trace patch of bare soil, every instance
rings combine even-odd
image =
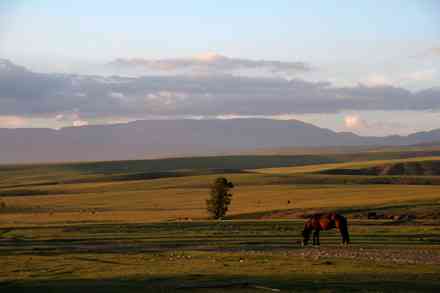
[[[433,249],[426,249],[418,248],[417,250],[409,249],[396,249],[384,248],[385,249],[374,248],[340,247],[341,248],[329,247],[318,247],[320,248],[310,247],[305,249],[288,252],[288,255],[304,257],[305,258],[310,258],[317,261],[323,258],[335,258],[356,259],[365,260],[383,263],[408,264],[440,264],[440,251]]]

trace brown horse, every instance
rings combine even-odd
[[[303,239],[302,244],[303,246],[307,245],[311,234],[313,230],[313,245],[320,245],[319,236],[319,232],[322,230],[329,230],[333,228],[338,229],[341,235],[343,244],[349,244],[349,235],[348,230],[347,221],[345,217],[336,213],[326,213],[322,214],[317,214],[313,215],[305,222],[304,227],[302,234]]]

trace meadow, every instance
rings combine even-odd
[[[426,291],[436,292],[440,287],[440,178],[434,171],[440,158],[431,150],[402,150],[343,154],[330,153],[299,155],[234,156],[115,162],[16,165],[0,166],[0,288],[6,292],[76,292],[80,291],[107,292],[246,292],[265,291],[297,292],[315,290],[326,292],[353,291],[405,292]],[[342,213],[349,218],[352,245],[342,248],[336,230],[321,233],[321,248],[300,248],[299,241],[304,218],[315,212],[332,210]],[[211,182],[220,175],[235,183],[232,204],[224,221],[209,221],[205,206]],[[416,170],[430,170],[429,175],[415,173],[395,175],[386,174],[352,175],[340,170],[360,170],[382,166],[405,165],[404,170],[414,170],[413,163],[424,167]],[[368,219],[370,212],[385,216],[379,219]]]

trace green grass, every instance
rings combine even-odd
[[[149,289],[155,292],[190,292],[198,287],[221,286],[208,292],[252,292],[254,285],[280,289],[284,292],[325,289],[333,291],[374,290],[379,292],[428,290],[434,292],[440,284],[437,267],[425,259],[439,253],[440,228],[436,226],[416,226],[412,225],[396,226],[386,222],[353,221],[350,230],[353,243],[350,248],[340,248],[339,237],[335,231],[324,232],[321,237],[322,247],[302,249],[298,244],[302,221],[227,221],[223,222],[200,222],[137,224],[94,224],[6,228],[1,230],[0,255],[3,264],[0,269],[0,287],[10,292],[61,290],[65,292],[76,292],[80,290],[95,290],[99,292],[138,292]]]

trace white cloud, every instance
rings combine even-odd
[[[58,121],[62,121],[64,119],[64,115],[62,114],[58,114],[55,116],[55,120]]]
[[[119,73],[125,73],[130,76],[141,75],[147,73],[183,73],[192,73],[215,74],[223,73],[239,75],[245,72],[263,74],[273,76],[281,73],[291,75],[291,74],[302,73],[311,71],[311,67],[307,64],[303,62],[292,62],[265,60],[254,60],[248,59],[227,57],[213,52],[208,52],[188,58],[181,58],[159,59],[155,60],[138,58],[119,58],[106,65],[111,72],[115,70]]]
[[[348,115],[344,117],[344,119],[345,127],[349,129],[355,129],[366,128],[367,126],[367,124],[360,116],[356,115]]]
[[[435,77],[437,72],[436,69],[427,69],[425,70],[417,71],[407,75],[406,78],[413,81],[430,81],[434,80]]]
[[[84,120],[80,117],[79,113],[75,111],[74,113],[70,114],[70,117],[68,117],[72,120],[72,124],[74,127],[78,127],[85,126],[89,124],[88,121]]]
[[[75,93],[75,96],[78,97],[82,98],[87,96],[86,93],[80,92]]]
[[[438,56],[440,56],[440,47],[434,47],[436,48],[432,48],[427,52],[431,55]]]
[[[369,119],[365,119],[365,117],[358,114],[349,114],[344,117],[344,123],[345,129],[352,131],[359,134],[377,135],[398,134],[406,134],[417,131],[417,130],[409,128],[407,124],[402,123],[402,118],[399,122],[395,119],[400,117],[393,117],[392,121],[391,119],[386,120],[387,118],[386,116],[382,117],[374,117],[376,118],[369,117]],[[369,112],[372,113],[379,113],[377,112]]]
[[[173,99],[183,100],[187,98],[187,94],[182,92],[167,91],[165,90],[166,91],[161,91],[157,94],[161,97]]]
[[[138,120],[137,119],[131,118],[111,118],[105,122],[108,124],[124,124],[134,121]]]
[[[3,128],[18,128],[26,126],[28,124],[28,120],[25,118],[18,116],[8,115],[4,115],[6,116],[0,116],[0,127]]]
[[[214,52],[205,52],[207,53],[202,53],[197,55],[192,58],[203,62],[212,62],[218,60],[225,59],[226,57]]]
[[[394,78],[390,78],[389,75],[377,73],[372,73],[365,79],[361,81],[361,84],[371,87],[392,86],[401,86],[407,84],[410,82],[425,82],[434,81],[436,77],[437,70],[433,68],[429,69],[420,70],[404,74],[394,74]]]
[[[109,96],[112,98],[120,100],[124,100],[125,99],[125,95],[123,93],[119,92],[111,92],[110,91]]]
[[[82,120],[74,120],[72,123],[72,124],[74,127],[78,127],[85,126],[89,124],[88,121]]]
[[[154,93],[151,93],[146,96],[145,100],[150,107],[152,106],[153,108],[158,109],[164,106],[171,106],[175,105],[180,102],[182,102],[186,100],[188,96],[186,93],[165,90]]]
[[[371,87],[382,86],[389,86],[393,84],[393,83],[389,78],[382,74],[374,73],[372,74],[370,74],[362,83],[366,85]]]
[[[75,127],[85,126],[89,124],[89,122],[81,118],[80,113],[79,115],[78,109],[73,109],[73,110],[58,114],[54,117],[56,122],[60,123],[60,126],[66,126],[71,125]]]
[[[237,113],[229,113],[227,114],[217,115],[213,117],[208,116],[207,118],[212,118],[225,120],[234,119],[246,119],[251,118],[262,119],[283,120],[301,120],[304,118],[300,116],[302,115],[286,113],[274,115],[244,115]]]

